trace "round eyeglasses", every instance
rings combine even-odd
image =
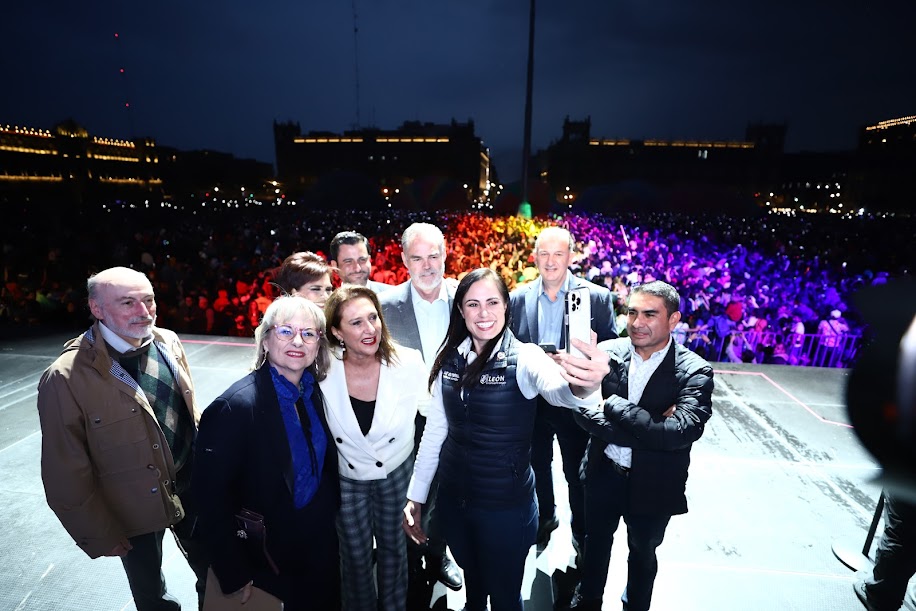
[[[298,328],[288,325],[276,325],[270,328],[274,330],[276,337],[280,340],[286,342],[292,341],[298,332],[301,337],[303,343],[311,345],[317,343],[321,337],[321,333],[312,329],[304,329]]]

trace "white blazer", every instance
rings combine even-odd
[[[414,448],[415,418],[422,403],[424,413],[430,398],[426,384],[429,371],[418,350],[396,345],[398,363],[391,366],[382,364],[373,419],[368,435],[363,435],[352,407],[347,387],[343,361],[333,356],[327,377],[319,383],[324,398],[328,425],[339,456],[339,475],[352,479],[365,481],[383,479],[410,457]]]

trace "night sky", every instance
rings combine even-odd
[[[344,0],[298,1],[70,2],[7,2],[2,9],[0,123],[47,128],[70,116],[95,135],[124,138],[151,136],[160,144],[185,149],[207,148],[274,162],[272,120],[297,120],[304,129],[340,132],[358,125],[394,129],[407,119],[443,123],[473,119],[504,180],[518,177],[523,127],[529,2],[519,0],[356,0],[360,101],[357,121],[353,4]],[[592,137],[742,139],[748,121],[788,122],[788,151],[854,149],[859,126],[916,113],[915,37],[916,1],[881,0],[857,3],[816,0],[721,1],[705,0],[606,1],[540,0],[537,7],[533,129],[533,149],[560,137],[564,117],[592,119]]]

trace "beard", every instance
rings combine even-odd
[[[440,286],[444,276],[443,270],[439,270],[415,277],[411,277],[411,281],[419,288],[424,291],[431,291]]]
[[[130,319],[127,324],[123,327],[114,324],[109,321],[102,321],[109,329],[118,335],[126,338],[141,339],[145,339],[152,334],[152,329],[155,323],[156,317],[154,315],[149,317],[135,317]]]
[[[366,286],[369,278],[369,273],[364,271],[359,271],[361,272],[356,272],[346,275],[344,279],[346,283],[363,286]]]

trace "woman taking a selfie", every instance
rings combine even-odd
[[[509,291],[499,274],[485,267],[465,275],[456,291],[446,340],[435,361],[428,382],[433,394],[427,422],[407,496],[403,528],[417,543],[426,540],[420,524],[421,507],[437,469],[440,482],[438,508],[442,519],[443,533],[464,573],[468,611],[484,611],[489,596],[492,611],[522,611],[521,587],[525,558],[536,537],[538,513],[529,454],[536,409],[536,397],[539,393],[552,404],[573,407],[599,406],[600,395],[592,396],[609,370],[605,353],[577,339],[573,342],[591,359],[560,355],[559,366],[536,345],[519,342],[508,328]]]

